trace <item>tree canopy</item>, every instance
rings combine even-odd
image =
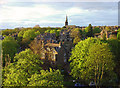
[[[12,37],[8,36],[6,36],[2,42],[3,58],[3,65],[5,65],[5,59],[6,59],[10,58],[11,62],[13,62],[13,58],[16,52],[17,54],[19,46],[19,45],[16,40]]]
[[[110,27],[108,26],[106,26],[105,29],[107,31],[112,31]]]
[[[33,40],[36,36],[40,34],[40,32],[38,30],[37,32],[34,30],[28,30],[24,32],[23,37],[24,38]]]
[[[106,43],[98,44],[96,43],[90,47],[89,52],[87,58],[87,60],[85,62],[86,69],[86,73],[84,75],[86,74],[86,80],[87,78],[90,79],[90,78],[93,79],[94,77],[94,82],[98,85],[106,85],[107,81],[108,83],[110,82],[112,86],[113,84],[111,83],[115,83],[116,77],[116,75],[113,71],[115,67],[114,56],[110,49],[108,44]]]
[[[85,30],[87,37],[92,37],[93,36],[93,32],[92,25],[90,23],[89,26],[85,28]]]
[[[73,43],[73,44],[77,44],[82,38],[83,37],[82,32],[83,34],[82,30],[78,29],[80,28],[74,28],[76,29],[72,29],[70,35],[70,36],[74,38]]]
[[[54,88],[59,87],[57,88],[61,87],[59,88],[63,87],[63,76],[59,70],[54,70],[53,68],[53,71],[50,67],[50,71],[46,70],[45,72],[45,70],[41,70],[40,73],[41,74],[34,74],[30,77],[32,78],[27,79],[29,80],[29,82],[28,86],[39,86],[50,87]]]
[[[117,39],[120,40],[120,30],[117,34]]]
[[[46,33],[55,33],[56,35],[56,37],[58,37],[61,30],[59,29],[49,29],[44,32]]]
[[[34,54],[30,49],[26,49],[26,50],[21,52],[14,57],[15,59],[14,63],[10,63],[10,65],[9,65],[3,69],[3,86],[40,86],[40,87],[42,86],[55,88],[58,87],[63,87],[63,76],[59,70],[55,70],[50,68],[49,70],[42,70],[42,68],[41,67],[43,62],[39,59],[38,55]]]
[[[10,65],[8,65],[8,66],[4,68],[3,77],[4,75],[3,85],[6,86],[27,86],[28,82],[28,78],[30,78],[32,74],[36,73],[40,73],[38,72],[42,69],[40,65],[42,64],[41,60],[39,59],[37,55],[33,54],[31,50],[30,49],[26,49],[26,50],[21,52],[14,57],[15,59],[14,58],[14,63],[10,63]]]
[[[101,80],[99,77],[97,81],[96,77],[101,75],[103,76],[101,76],[102,80],[109,80],[111,76],[111,73],[114,79],[115,77],[115,73],[114,75],[113,69],[115,66],[113,59],[114,59],[114,56],[110,50],[109,46],[105,43],[104,43],[101,41],[97,39],[93,38],[89,38],[85,40],[79,42],[72,51],[71,54],[72,52],[72,54],[69,60],[70,61],[71,73],[70,73],[73,77],[83,79],[87,81],[85,82],[91,82],[89,81],[94,80],[95,83],[100,85],[101,81],[99,80]],[[108,79],[105,77],[106,73],[109,78]]]
[[[101,32],[100,28],[96,27],[93,29],[93,33],[100,33]]]

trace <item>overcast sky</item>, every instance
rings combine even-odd
[[[118,25],[118,2],[54,2],[33,2],[15,2],[15,0],[11,0],[14,2],[0,2],[0,29],[12,28],[21,27],[32,27],[38,24],[39,25],[42,27],[49,27],[47,26],[54,27],[60,27],[64,26],[65,18],[67,13],[69,25],[86,26],[91,23],[93,25],[98,25],[102,26],[107,25]]]

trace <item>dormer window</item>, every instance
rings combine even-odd
[[[64,56],[66,56],[66,53],[64,53]]]
[[[67,59],[64,59],[64,62],[67,62]]]

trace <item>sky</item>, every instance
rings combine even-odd
[[[50,1],[52,2],[46,0],[44,1],[39,2],[38,0],[26,1],[26,2],[21,0],[21,1],[12,0],[10,1],[6,0],[8,1],[0,1],[0,29],[9,29],[19,27],[33,27],[36,25],[40,25],[40,27],[49,27],[47,26],[54,27],[62,27],[66,24],[64,24],[66,15],[68,16],[68,24],[71,25],[83,26],[87,26],[90,24],[92,24],[94,26],[99,26],[118,25],[118,3],[117,1],[113,2],[98,2],[98,0],[94,0],[91,2],[89,2],[86,0],[83,2],[78,2],[78,0],[62,2],[58,2],[54,0]]]

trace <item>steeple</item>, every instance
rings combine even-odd
[[[66,14],[66,17],[65,26],[69,25],[68,24],[68,19]]]

